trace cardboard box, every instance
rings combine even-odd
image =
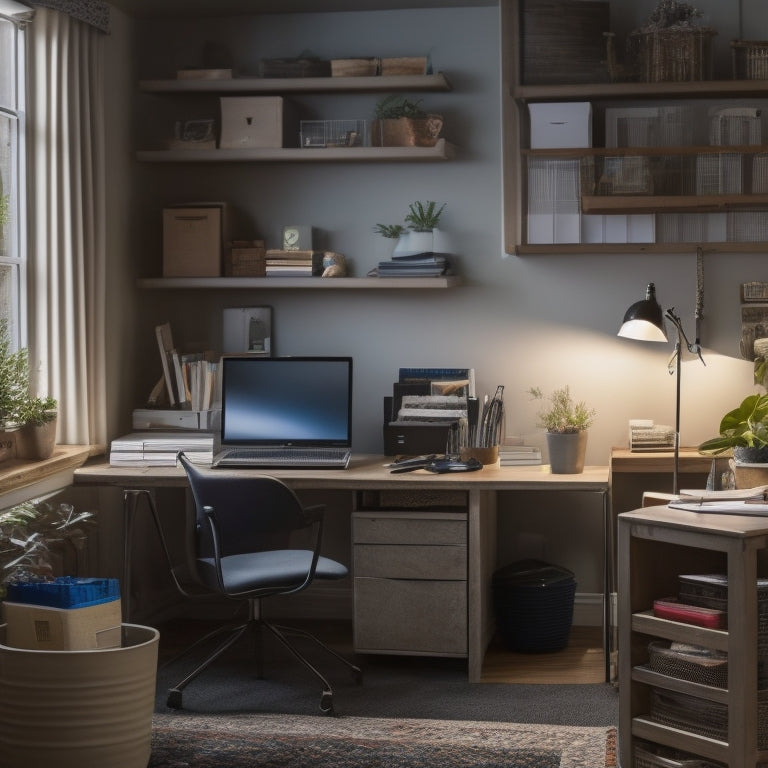
[[[224,208],[223,204],[207,207],[177,207],[163,209],[163,277],[217,277],[221,275]]]
[[[3,605],[6,624],[6,646],[34,650],[83,650],[121,647],[121,599],[116,599],[94,605],[77,608],[59,608],[4,601]]]
[[[221,126],[219,149],[277,148],[286,147],[297,147],[299,142],[299,124],[291,104],[278,96],[264,96],[262,97],[224,97],[220,98]]]
[[[579,148],[592,146],[592,115],[591,104],[587,102],[574,102],[572,103],[541,103],[529,104],[530,126],[530,148]]]

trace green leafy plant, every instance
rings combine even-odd
[[[0,323],[0,428],[5,428],[22,423],[21,412],[29,397],[29,386],[30,374],[28,352],[26,348],[13,351],[7,320],[3,319]]]
[[[26,502],[0,512],[0,599],[5,597],[5,584],[14,581],[38,581],[52,578],[56,553],[62,556],[69,549],[76,557],[85,550],[89,528],[95,524],[95,512],[89,511],[77,512],[71,504],[63,503],[55,504],[44,499]]]
[[[418,119],[425,119],[428,115],[420,106],[422,100],[412,101],[403,96],[396,94],[389,94],[378,101],[375,106],[374,115],[376,120],[405,118]]]
[[[722,418],[719,429],[720,434],[701,443],[698,448],[700,452],[716,455],[731,449],[740,447],[761,448],[768,446],[768,394],[753,394],[746,397],[738,407],[725,414]]]
[[[388,225],[384,224],[376,224],[374,228],[374,232],[381,235],[386,238],[397,239],[407,232],[407,228],[403,225],[399,224]]]
[[[545,428],[548,433],[577,433],[588,429],[592,424],[596,411],[592,408],[588,407],[584,401],[574,402],[568,386],[554,390],[549,399],[550,405],[538,412],[539,426]],[[534,386],[528,390],[528,394],[535,400],[544,400],[545,396],[540,388]]]
[[[50,396],[41,397],[36,396],[28,398],[21,408],[19,414],[19,419],[22,424],[27,424],[36,426],[40,426],[54,421],[57,417],[57,413],[58,403],[56,399]]]
[[[438,225],[441,215],[446,205],[445,203],[437,209],[437,203],[433,201],[428,201],[424,203],[417,201],[409,205],[409,213],[405,216],[405,220],[413,231],[420,232],[426,232],[434,230]]]

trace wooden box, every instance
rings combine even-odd
[[[253,241],[247,244],[234,243],[228,250],[225,257],[224,270],[225,276],[240,276],[265,277],[266,253],[264,241]]]
[[[183,207],[167,208],[163,210],[163,277],[217,277],[221,275],[221,259],[223,224],[223,207],[212,206],[210,207]]]

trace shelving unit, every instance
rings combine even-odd
[[[723,80],[680,82],[616,82],[528,85],[521,83],[519,58],[522,50],[520,14],[525,0],[501,0],[503,39],[509,43],[502,46],[504,144],[505,250],[518,255],[552,253],[596,253],[689,252],[700,246],[711,252],[764,252],[764,237],[738,234],[733,240],[702,237],[700,241],[607,242],[585,243],[576,242],[530,243],[527,237],[528,200],[526,170],[528,157],[579,158],[588,156],[625,155],[707,154],[711,153],[768,152],[768,144],[746,147],[721,146],[624,148],[597,148],[585,150],[529,150],[527,105],[534,102],[569,102],[588,101],[593,104],[598,120],[603,107],[615,104],[645,106],[660,106],[667,103],[717,99],[731,101],[746,98],[767,99],[768,80]],[[768,211],[768,195],[760,193],[731,195],[581,195],[579,216],[599,216],[670,213],[676,214]],[[741,220],[732,227],[738,233],[742,227]]]
[[[750,768],[768,760],[768,750],[758,750],[758,607],[757,578],[764,575],[766,550],[768,546],[768,522],[765,518],[729,515],[705,515],[660,507],[650,507],[618,515],[619,726],[620,765],[631,768],[638,739],[689,752],[706,759],[719,761],[732,768]],[[722,573],[728,575],[728,615],[730,619],[727,630],[709,629],[654,617],[652,612],[653,600],[677,594],[680,574]],[[649,641],[659,639],[688,643],[728,652],[728,688],[719,688],[666,675],[647,669]],[[652,690],[690,696],[727,709],[727,740],[721,740],[663,723],[651,715]]]
[[[140,81],[139,90],[143,93],[160,96],[185,96],[227,94],[313,94],[373,93],[398,91],[439,92],[451,91],[451,85],[443,72],[433,74],[362,77],[243,78],[221,79],[161,79]],[[442,138],[432,147],[409,146],[318,148],[197,149],[185,150],[137,150],[136,159],[141,162],[156,164],[283,163],[424,163],[443,162],[456,158],[456,147]],[[138,288],[157,290],[201,289],[334,290],[427,290],[453,288],[462,282],[455,275],[435,278],[350,278],[321,280],[309,278],[148,278],[137,280]]]

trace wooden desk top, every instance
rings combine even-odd
[[[392,475],[387,466],[392,459],[381,455],[354,455],[348,468],[344,470],[311,469],[281,470],[264,470],[263,473],[278,477],[297,489],[348,489],[352,490],[405,489],[421,486],[433,489],[512,490],[608,491],[608,467],[589,466],[579,475],[552,475],[548,465],[516,466],[486,466],[480,471],[436,474],[424,470]],[[121,487],[186,486],[186,476],[180,467],[114,467],[103,461],[89,463],[74,472],[74,484],[112,485]],[[242,473],[254,470],[211,469],[217,473]]]

